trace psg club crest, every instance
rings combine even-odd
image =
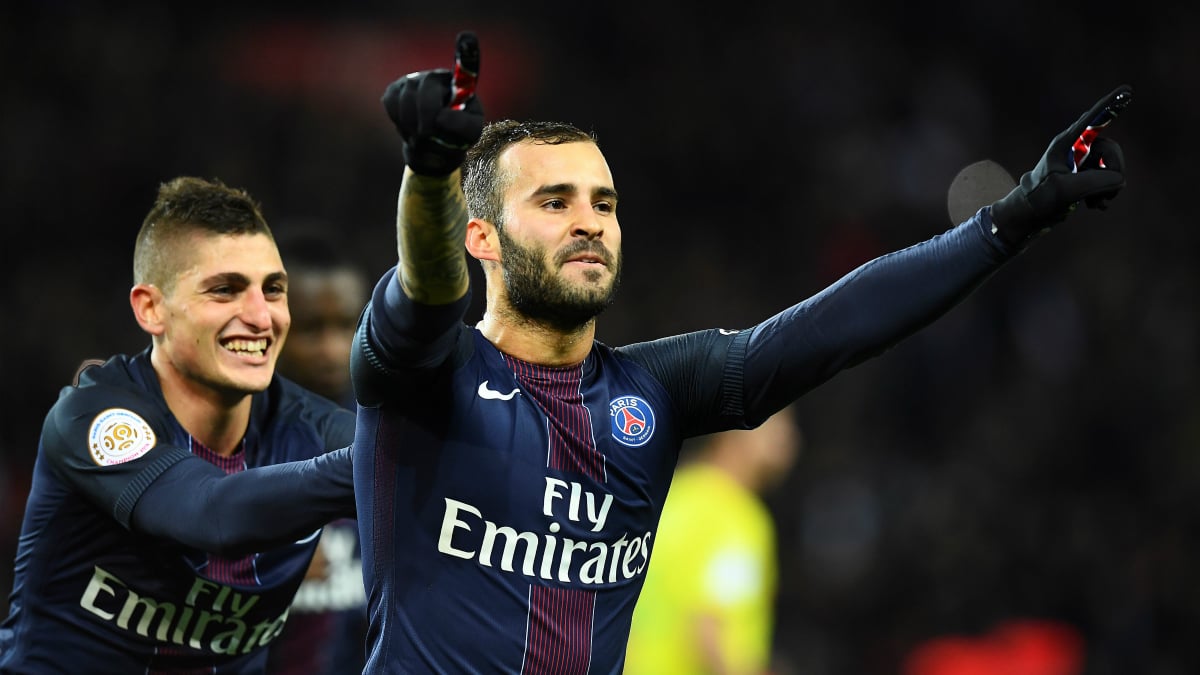
[[[648,403],[644,399],[634,396],[624,396],[613,399],[610,403],[610,415],[612,427],[612,435],[615,440],[629,447],[639,447],[648,442],[652,436],[655,428],[655,419],[653,411]]]

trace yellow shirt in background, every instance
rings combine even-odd
[[[761,499],[712,466],[699,463],[681,467],[672,483],[653,546],[646,581],[633,616],[625,670],[626,675],[706,674],[696,623],[699,616],[710,615],[720,621],[720,649],[733,673],[763,673],[769,669],[773,623],[773,604],[777,578],[774,521]]]

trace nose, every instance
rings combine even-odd
[[[270,329],[272,325],[272,317],[271,306],[261,289],[249,289],[244,296],[239,318],[251,328],[256,331],[265,331]]]
[[[573,236],[586,238],[590,240],[602,237],[605,227],[601,218],[589,210],[588,214],[577,219],[572,229]]]

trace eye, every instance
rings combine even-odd
[[[263,288],[264,294],[267,298],[276,299],[285,297],[287,290],[285,285],[281,284],[269,284]]]
[[[593,208],[601,213],[610,214],[614,213],[616,208],[616,204],[608,201],[601,201],[594,204]]]
[[[234,295],[236,292],[232,286],[228,285],[218,285],[209,289],[209,293],[217,296],[226,297]]]
[[[543,203],[543,207],[548,209],[555,210],[561,210],[566,208],[566,202],[561,199],[556,198],[554,199],[550,199]]]

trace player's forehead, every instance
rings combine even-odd
[[[526,195],[550,185],[569,185],[586,194],[601,190],[613,190],[613,178],[605,157],[595,143],[582,141],[557,144],[547,144],[528,140],[516,143],[506,148],[499,158],[499,170],[506,176],[510,195]]]
[[[273,276],[284,274],[284,267],[278,250],[273,240],[265,234],[216,234],[197,231],[190,233],[176,242],[178,261],[177,281],[194,283],[219,275],[241,275],[254,282]]]

